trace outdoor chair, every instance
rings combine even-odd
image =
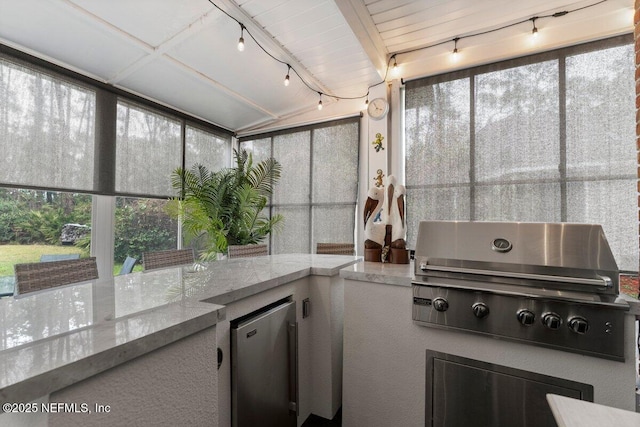
[[[167,267],[191,264],[195,262],[194,250],[191,248],[188,249],[168,250],[149,252],[144,252],[142,258],[143,267],[145,271]]]
[[[131,273],[137,261],[137,258],[127,256],[120,270],[119,275],[122,275]]]
[[[75,253],[73,254],[45,254],[41,255],[40,260],[40,262],[49,262],[53,261],[70,260],[80,259],[80,254]]]
[[[355,255],[355,249],[353,243],[317,243],[316,253],[319,254],[347,255]]]
[[[231,258],[251,257],[260,256],[264,256],[268,255],[268,249],[267,244],[251,244],[247,245],[228,245],[228,257]]]
[[[15,289],[17,294],[22,294],[69,284],[81,282],[89,280],[98,279],[98,273],[96,259],[95,257],[81,259],[19,264],[14,265],[16,284]]]

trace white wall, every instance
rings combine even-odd
[[[216,330],[214,326],[168,345],[61,390],[50,394],[50,402],[87,403],[91,409],[96,404],[109,405],[111,412],[82,414],[66,413],[49,414],[49,426],[54,427],[126,425],[176,426],[180,425],[201,426],[215,426],[217,415]]]

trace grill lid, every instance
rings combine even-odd
[[[601,226],[596,224],[504,222],[423,221],[419,227],[415,255],[416,276],[453,277],[473,276],[476,281],[480,277],[490,281],[537,287],[578,290],[584,292],[612,295],[618,295],[618,268]]]

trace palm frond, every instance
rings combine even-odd
[[[258,190],[260,194],[267,196],[272,194],[274,185],[280,179],[282,168],[281,164],[273,158],[269,158],[262,161],[255,165],[248,173],[248,179],[252,186]]]
[[[261,242],[281,221],[280,215],[270,219],[263,215],[263,211],[268,201],[267,197],[273,192],[273,187],[281,176],[281,166],[273,157],[254,164],[252,155],[245,150],[234,150],[235,167],[212,172],[202,165],[194,165],[189,171],[178,168],[172,173],[171,180],[172,186],[179,196],[170,201],[168,212],[173,217],[182,216],[184,230],[188,239],[199,239],[206,244],[206,249],[202,252],[201,257],[209,258],[219,252],[224,252],[229,244],[247,244]]]

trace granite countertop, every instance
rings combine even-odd
[[[633,412],[558,395],[548,394],[547,399],[555,419],[559,427],[598,427],[605,426],[628,427],[635,427],[640,426],[640,414]]]
[[[413,260],[408,264],[395,264],[375,262],[363,262],[346,267],[340,271],[340,276],[346,279],[376,283],[409,287],[414,276],[414,263]]]
[[[340,276],[346,279],[391,285],[402,286],[411,286],[411,282],[414,277],[414,261],[412,260],[410,264],[395,264],[372,262],[363,262],[346,267],[340,271]],[[629,313],[640,318],[640,300],[625,294],[620,294],[618,300],[629,305]]]
[[[200,265],[162,269],[119,276],[106,280],[95,280],[15,297],[0,299],[0,402],[28,402],[216,324],[225,318],[224,305],[309,275],[336,276],[340,269],[359,261],[356,256],[291,254],[231,259]]]

